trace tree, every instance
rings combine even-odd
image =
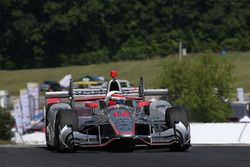
[[[244,51],[250,51],[250,5],[248,0],[243,0],[239,1],[233,0],[166,0],[139,0],[135,1],[127,0],[87,0],[83,1],[77,0],[24,0],[20,1],[12,0],[0,0],[0,69],[19,69],[30,68],[53,67],[68,65],[80,65],[89,64],[93,62],[98,63],[102,62],[105,57],[105,61],[113,61],[127,59],[141,59],[178,53],[178,44],[181,40],[190,52],[203,52],[209,50],[217,52],[223,48],[227,50]],[[104,50],[106,55],[98,58]],[[90,60],[92,55],[94,55],[94,60]]]
[[[192,121],[200,121],[205,122],[216,121],[224,121],[228,118],[231,113],[231,111],[227,101],[231,96],[231,91],[230,84],[232,81],[232,67],[224,58],[216,56],[209,54],[207,54],[197,58],[185,59],[182,61],[174,61],[165,65],[163,70],[159,78],[160,82],[159,83],[160,87],[167,87],[169,91],[170,100],[177,105],[182,105],[186,107],[190,112]]]
[[[15,122],[13,117],[11,116],[9,112],[4,111],[1,107],[0,109],[0,140],[8,140],[10,139],[12,135],[11,134],[11,129],[14,125]]]

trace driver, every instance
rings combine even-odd
[[[109,106],[110,106],[118,104],[124,104],[125,102],[125,96],[119,91],[110,91],[106,96],[105,101],[108,107]]]

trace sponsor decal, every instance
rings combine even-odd
[[[155,108],[157,109],[162,108],[166,108],[167,106],[163,104],[158,104],[160,105],[156,105]]]
[[[131,117],[131,113],[127,111],[123,111],[119,112],[113,112],[113,116],[116,117],[120,117],[118,116],[125,117]]]
[[[113,127],[117,135],[118,134],[134,134],[134,122],[132,117],[132,113],[130,111],[126,110],[114,109],[115,110],[110,110],[109,112],[111,120],[111,124]]]
[[[23,130],[25,131],[31,127],[31,116],[30,101],[28,91],[27,89],[24,89],[20,90],[20,99],[22,114],[23,126]]]
[[[74,91],[74,95],[91,95],[102,94],[106,94],[107,91],[103,89],[97,89],[99,90],[93,89],[88,89],[90,90],[86,90],[82,91],[84,90]]]

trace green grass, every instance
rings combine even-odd
[[[248,52],[246,53],[238,53],[230,54],[230,56],[228,56],[228,61],[229,61],[233,64],[234,68],[233,70],[234,72],[234,82],[232,86],[235,88],[239,87],[244,88],[245,92],[250,92],[250,53]]]
[[[66,74],[72,74],[74,80],[84,75],[90,74],[103,76],[109,79],[109,72],[114,69],[119,71],[119,78],[126,79],[130,81],[134,84],[138,85],[140,75],[144,77],[146,87],[154,87],[155,80],[161,70],[164,63],[174,59],[178,59],[177,55],[167,58],[158,58],[136,61],[129,61],[117,62],[106,64],[99,64],[83,66],[73,66],[58,68],[34,69],[28,70],[0,71],[0,90],[5,89],[9,90],[10,95],[17,95],[19,92],[19,90],[25,88],[27,82],[36,82],[40,83],[44,80],[59,80],[63,78]],[[235,81],[232,86],[235,88],[239,87],[243,87],[246,92],[250,92],[250,52],[240,53],[235,52],[233,53],[226,53],[225,57],[234,67],[234,73]],[[194,55],[188,55],[190,56],[184,57],[183,62],[186,59],[191,59],[196,60]]]
[[[13,142],[6,140],[0,140],[0,145],[13,144]]]
[[[27,82],[36,82],[40,83],[44,80],[55,80],[59,81],[61,79],[67,74],[72,74],[73,79],[76,79],[82,76],[90,74],[103,76],[109,80],[109,72],[114,69],[118,71],[120,79],[126,79],[137,85],[138,85],[140,76],[144,76],[146,85],[146,86],[153,87],[154,79],[161,69],[163,64],[166,59],[164,58],[156,58],[154,59],[138,61],[128,61],[118,62],[106,64],[99,64],[83,66],[73,66],[58,68],[35,69],[27,70],[5,71],[0,71],[0,90],[5,89],[9,90],[10,94],[18,94],[19,90],[25,88]]]

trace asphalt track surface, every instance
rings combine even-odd
[[[49,151],[44,147],[22,147],[4,146],[0,146],[0,167],[71,167],[250,167],[250,145],[246,146],[194,146],[187,152],[170,152],[165,149],[154,149],[152,150],[143,148],[137,149],[133,152],[129,153],[102,151],[104,150],[81,150],[76,153],[54,153],[53,151]]]

